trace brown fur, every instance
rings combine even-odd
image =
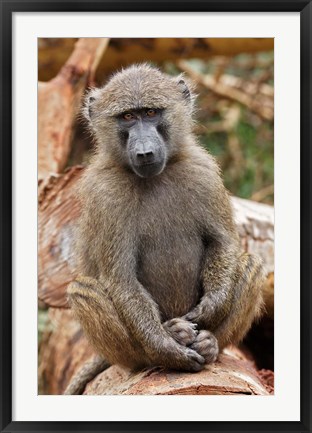
[[[231,342],[236,343],[243,338],[260,311],[262,302],[263,271],[259,259],[246,254],[242,255],[228,194],[224,188],[215,159],[200,147],[192,133],[192,99],[183,96],[183,80],[172,78],[146,65],[132,67],[115,75],[104,88],[92,90],[84,111],[97,140],[97,151],[85,174],[80,186],[82,214],[77,232],[77,254],[80,259],[81,276],[69,286],[68,293],[71,306],[97,352],[108,361],[134,368],[157,365],[183,370],[199,371],[205,363],[215,361],[219,349]],[[137,176],[128,165],[124,149],[119,144],[118,128],[114,116],[125,111],[140,107],[164,108],[164,121],[168,129],[168,155],[165,169],[158,175],[147,179]]]

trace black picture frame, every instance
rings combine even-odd
[[[295,431],[312,432],[311,413],[311,322],[310,316],[311,306],[311,176],[311,61],[311,28],[312,8],[311,1],[297,0],[263,0],[218,0],[214,1],[204,0],[186,1],[160,0],[148,2],[142,0],[128,1],[122,0],[64,1],[22,0],[18,1],[0,0],[1,10],[1,138],[0,153],[1,175],[1,219],[0,236],[1,240],[0,265],[1,288],[0,295],[1,321],[0,399],[1,411],[1,432],[60,432],[81,431],[96,432],[100,431],[131,432],[150,431],[154,432],[176,431],[187,432],[195,431],[278,432]],[[95,12],[98,11],[127,12],[283,12],[300,12],[301,54],[301,154],[300,158],[301,184],[300,196],[301,200],[301,300],[301,394],[300,398],[301,410],[300,421],[296,422],[122,422],[20,422],[12,421],[12,204],[12,18],[13,12]]]

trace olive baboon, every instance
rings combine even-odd
[[[134,368],[157,365],[180,370],[199,371],[208,363],[215,361],[219,351],[231,342],[235,343],[242,339],[261,309],[264,274],[260,260],[254,256],[242,253],[227,192],[224,188],[215,159],[199,146],[192,132],[193,95],[182,77],[172,78],[147,65],[136,65],[119,72],[102,88],[92,90],[87,97],[84,111],[96,140],[96,151],[80,185],[82,213],[77,231],[77,254],[80,260],[80,276],[69,286],[68,294],[71,307],[98,354],[110,363],[115,363]]]

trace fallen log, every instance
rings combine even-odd
[[[38,207],[39,205],[38,218],[38,297],[48,306],[66,307],[66,287],[73,278],[75,274],[75,258],[73,254],[73,233],[75,222],[79,214],[79,206],[75,196],[75,186],[82,173],[82,167],[77,166],[68,170],[62,175],[53,174],[48,178],[39,182]]]
[[[144,370],[136,373],[115,365],[104,371],[88,384],[83,395],[270,395],[262,382],[256,371],[249,362],[238,358],[228,349],[226,354],[220,355],[219,360],[211,365],[207,365],[204,370],[195,374],[183,372],[169,371],[158,367]]]
[[[111,367],[99,374],[85,387],[84,395],[223,395],[269,395],[273,389],[272,372],[266,371],[259,375],[252,360],[246,358],[243,352],[234,347],[228,347],[220,357],[216,363],[206,366],[204,370],[198,373],[191,373],[171,371],[156,367],[133,373],[129,370],[116,365]],[[94,358],[95,354],[83,335],[80,326],[72,317],[70,310],[49,308],[49,317],[52,325],[48,331],[44,334],[40,349],[39,357],[40,361],[39,372],[40,394],[62,394],[71,378],[85,363],[90,361]]]
[[[39,384],[39,394],[51,394],[55,395],[62,394],[71,378],[80,368],[86,362],[96,355],[84,336],[79,323],[73,320],[71,310],[49,308],[48,316],[49,322],[46,330],[43,334],[39,348],[39,366],[38,370]]]
[[[39,251],[38,295],[40,300],[49,306],[58,307],[67,307],[66,296],[66,288],[69,282],[74,278],[76,271],[76,265],[73,253],[73,231],[79,212],[80,207],[75,195],[75,187],[83,171],[82,166],[74,166],[61,175],[52,175],[43,181],[39,181],[39,216],[38,220],[39,228],[38,246]],[[232,200],[235,218],[241,240],[243,250],[257,254],[263,258],[268,276],[268,282],[265,292],[266,307],[269,314],[273,316],[274,298],[274,281],[273,277],[274,267],[274,229],[273,222],[274,212],[271,206],[233,197]]]

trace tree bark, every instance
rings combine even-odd
[[[57,76],[47,83],[39,82],[38,89],[38,173],[39,179],[43,178],[52,172],[58,173],[62,171],[66,164],[70,152],[71,136],[73,128],[73,124],[80,106],[83,93],[88,83],[93,80],[95,71],[99,61],[108,43],[108,39],[104,38],[80,38],[76,44],[74,51],[60,71]]]
[[[70,310],[58,309],[50,308],[48,313],[49,319],[49,323],[43,335],[39,348],[39,366],[38,370],[39,384],[39,394],[62,394],[71,378],[79,369],[79,368],[96,355],[87,341],[79,324],[72,318],[72,314]]]
[[[114,394],[121,395],[270,395],[257,373],[257,372],[249,361],[238,358],[230,349],[227,349],[227,354],[221,354],[217,362],[206,366],[204,370],[195,374],[171,371],[160,368],[151,368],[135,373],[116,365],[111,367],[100,374],[91,382],[87,386],[83,395],[110,395]]]
[[[66,297],[66,289],[68,284],[75,277],[75,258],[73,254],[73,232],[76,220],[79,214],[79,207],[78,202],[75,196],[75,187],[82,173],[82,167],[77,166],[67,170],[63,175],[51,175],[43,181],[39,181],[39,199],[38,222],[38,289],[39,299],[49,306],[63,307],[67,306]]]
[[[186,373],[166,370],[162,368],[151,368],[134,373],[125,368],[116,365],[111,367],[99,374],[85,387],[84,395],[208,395],[269,395],[273,389],[273,373],[269,371],[264,371],[258,374],[253,361],[249,359],[238,349],[234,347],[228,347],[215,363],[207,366],[201,373]],[[49,308],[50,330],[46,331],[40,346],[39,359],[39,374],[40,394],[62,394],[71,379],[85,363],[94,359],[95,354],[83,334],[79,325],[73,318],[70,310]]]

